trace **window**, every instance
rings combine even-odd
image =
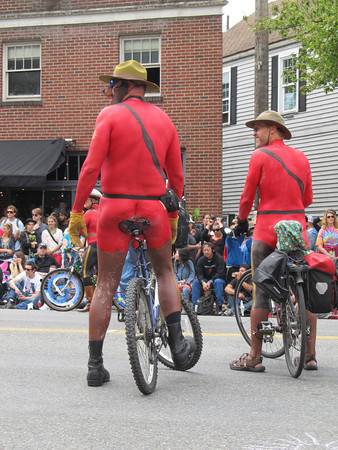
[[[223,124],[229,124],[230,122],[230,73],[228,70],[227,72],[223,72],[222,89],[222,110]]]
[[[287,57],[280,58],[280,96],[281,94],[280,102],[281,112],[284,113],[290,112],[294,112],[298,110],[298,75],[297,70],[294,63],[294,59],[292,55],[285,56]]]
[[[134,38],[123,38],[121,41],[121,62],[126,60],[133,59],[144,65],[147,70],[147,76],[148,80],[157,84],[160,86],[160,62],[161,58],[160,45],[160,37],[136,37]]]
[[[66,157],[64,162],[56,169],[52,172],[47,175],[47,180],[52,181],[73,181],[78,180],[79,174],[84,161],[86,157],[86,153],[77,153],[74,152],[70,153],[66,153]]]
[[[31,100],[40,100],[41,57],[41,44],[33,43],[31,44],[23,44],[7,45],[4,50],[4,74],[3,99],[4,101]]]

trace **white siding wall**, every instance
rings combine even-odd
[[[326,208],[333,208],[338,210],[338,122],[338,90],[328,94],[318,90],[307,95],[307,107],[305,112],[296,113],[285,116],[285,121],[294,136],[287,144],[304,151],[309,159],[312,170],[314,195],[314,203],[308,208],[307,212],[316,215],[321,215]],[[224,70],[237,66],[237,125],[223,126],[223,165],[222,169],[223,177],[222,189],[223,199],[223,214],[237,213],[239,204],[240,195],[246,178],[249,159],[254,147],[254,142],[251,130],[245,127],[245,122],[253,118],[254,114],[254,55],[241,57],[228,63],[224,61]],[[271,57],[287,50],[297,49],[296,44],[291,44],[270,50],[270,66],[271,64]],[[269,101],[272,96],[269,91]],[[269,72],[271,77],[271,67]]]

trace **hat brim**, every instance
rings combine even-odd
[[[150,92],[160,92],[160,89],[158,85],[154,83],[147,80],[136,79],[132,77],[131,78],[127,77],[116,77],[112,75],[101,75],[100,77],[99,75],[99,80],[105,83],[109,83],[111,79],[123,79],[125,80],[138,82],[143,84],[147,87],[147,91]]]
[[[292,134],[291,133],[287,127],[283,125],[278,122],[271,120],[253,120],[246,122],[245,125],[250,128],[253,129],[257,123],[266,123],[272,125],[274,125],[283,132],[284,136],[285,139],[288,140],[292,138]]]

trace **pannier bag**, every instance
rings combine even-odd
[[[327,313],[331,312],[334,306],[335,302],[335,284],[332,275],[321,271],[315,270],[309,270],[308,275],[308,292],[306,296],[306,305],[307,309],[313,313]]]
[[[213,294],[208,294],[208,295],[200,297],[197,301],[197,314],[200,315],[212,315],[213,313],[214,298]]]
[[[288,290],[286,286],[287,258],[287,254],[279,251],[274,251],[264,259],[254,271],[253,282],[276,302],[280,302],[286,299],[288,294]]]
[[[331,258],[323,254],[312,252],[303,258],[310,267],[308,274],[308,292],[306,300],[307,308],[310,311],[314,313],[329,313],[334,307],[336,303],[335,275],[336,269],[335,265]]]

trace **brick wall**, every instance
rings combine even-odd
[[[87,150],[98,111],[108,103],[100,93],[102,86],[98,80],[98,74],[109,73],[119,59],[119,39],[121,35],[156,33],[161,34],[162,50],[161,80],[162,88],[162,100],[158,105],[168,112],[179,130],[181,144],[187,149],[187,166],[186,179],[188,208],[201,207],[202,212],[221,213],[221,93],[222,47],[221,18],[216,16],[205,17],[135,22],[122,22],[111,24],[45,27],[28,29],[0,30],[0,40],[2,44],[8,42],[38,40],[42,44],[42,83],[41,87],[42,103],[37,105],[7,105],[3,103],[0,108],[0,139],[47,139],[61,137],[76,139],[78,150]],[[0,77],[0,86],[2,86],[2,71]]]

